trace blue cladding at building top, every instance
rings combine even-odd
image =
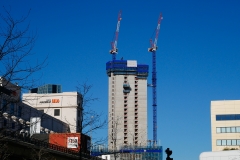
[[[148,75],[149,66],[144,64],[137,64],[137,61],[121,60],[114,60],[106,63],[106,66],[107,74],[110,78],[112,72],[115,75],[135,75],[139,78],[147,79]]]

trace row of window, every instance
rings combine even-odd
[[[223,139],[221,140],[217,140],[216,142],[218,147],[219,146],[239,146],[240,144],[240,139]]]
[[[240,127],[217,127],[216,130],[217,133],[240,133]]]
[[[228,114],[226,115],[216,115],[216,121],[220,121],[231,120],[240,120],[240,114]]]

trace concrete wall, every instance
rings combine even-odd
[[[115,144],[113,140],[116,139],[116,149],[118,149],[124,145],[146,145],[147,141],[147,79],[137,79],[135,75],[112,75],[108,80],[109,85],[108,92],[109,99],[108,104],[109,102],[108,112],[109,116],[108,135],[108,141],[109,149],[114,149]],[[129,84],[131,89],[130,93],[124,94],[123,89],[124,91],[123,84],[125,83]]]

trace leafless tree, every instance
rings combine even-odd
[[[78,83],[77,90],[82,96],[82,113],[81,124],[82,124],[79,130],[84,134],[90,135],[92,131],[93,132],[94,132],[98,129],[101,129],[107,125],[107,118],[106,116],[105,118],[103,113],[98,113],[92,108],[91,104],[94,102],[100,100],[97,98],[93,97],[91,93],[90,92],[93,86],[92,85],[88,85],[87,82],[83,82],[82,84]]]
[[[24,16],[18,19],[12,17],[10,9],[3,8],[2,13],[0,13],[0,65],[1,69],[0,72],[0,76],[4,78],[8,81],[13,83],[17,83],[23,88],[32,88],[32,86],[36,81],[38,79],[32,79],[32,75],[43,68],[46,64],[46,58],[41,62],[36,61],[35,63],[33,59],[30,59],[33,54],[32,50],[36,41],[36,33],[30,31],[30,25],[27,21],[30,11]]]
[[[82,115],[79,127],[78,129],[80,133],[81,133],[92,136],[91,137],[91,142],[93,142],[93,139],[92,134],[97,132],[97,130],[102,129],[107,125],[107,118],[106,116],[105,118],[103,113],[98,113],[92,108],[91,104],[96,101],[98,101],[98,98],[93,97],[91,93],[90,92],[93,86],[88,84],[87,83],[86,81],[82,83],[78,83],[77,87],[76,88],[78,92],[82,95],[82,108],[77,108],[81,110]],[[96,145],[102,144],[102,143],[106,142],[107,138],[107,135],[106,137],[102,137],[97,139],[94,139],[94,143],[91,143],[91,148]],[[80,158],[82,156],[80,151]]]
[[[14,18],[11,14],[11,8],[8,9],[2,6],[0,14],[0,130],[4,129],[3,126],[4,116],[3,118],[3,113],[10,110],[9,107],[12,104],[16,104],[16,107],[20,102],[20,90],[32,88],[35,84],[38,78],[34,79],[32,75],[46,66],[46,58],[40,62],[30,58],[33,54],[33,48],[36,41],[36,32],[30,31],[30,25],[27,19],[29,18],[30,10],[26,15],[19,18]],[[0,156],[6,156],[0,158],[1,159],[7,158],[6,155],[9,156],[5,153],[8,149],[3,149],[8,147],[7,143],[1,143],[0,150]]]
[[[120,131],[121,133],[122,129],[121,127],[120,129],[121,120],[122,119],[118,117],[114,120],[113,120],[110,122],[112,127],[111,130],[112,128],[112,134],[109,135],[109,137],[111,141],[110,143],[112,144],[113,148],[112,153],[113,151],[113,155],[115,160],[119,157],[120,157],[120,154],[122,153],[118,153],[117,146],[117,141],[122,138],[117,136]]]

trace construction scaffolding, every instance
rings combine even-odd
[[[102,155],[110,155],[111,157],[111,159],[124,160],[162,160],[162,146],[125,146],[118,150],[109,150],[103,146],[97,146],[91,149],[91,156],[98,156],[98,157]]]

